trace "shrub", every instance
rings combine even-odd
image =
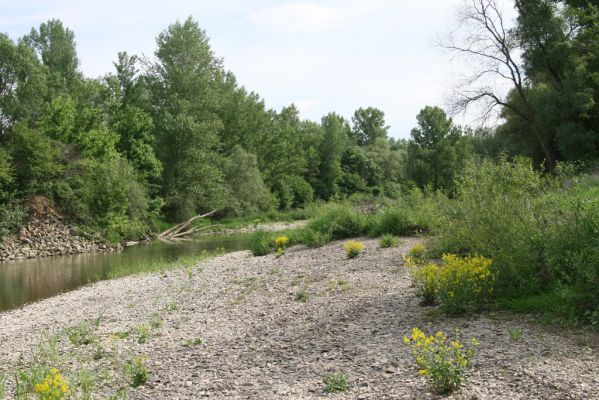
[[[341,393],[347,391],[349,388],[348,379],[347,375],[341,373],[337,374],[333,373],[327,373],[323,379],[323,383],[325,384],[324,393]]]
[[[438,271],[437,298],[442,308],[449,314],[457,314],[478,309],[493,296],[495,276],[491,269],[492,260],[481,256],[472,257],[468,256],[463,258],[452,254],[447,254],[442,257],[443,263]]]
[[[379,236],[384,234],[403,235],[413,233],[409,219],[408,211],[404,209],[394,208],[385,208],[385,209],[371,218],[370,236]]]
[[[357,241],[349,240],[344,245],[344,250],[346,253],[348,258],[351,259],[355,258],[363,251],[365,247],[363,243]]]
[[[442,263],[429,262],[424,265],[408,261],[407,264],[417,289],[417,294],[422,297],[425,303],[430,304],[438,302],[443,310],[449,314],[458,314],[478,309],[493,296],[495,276],[491,269],[492,260],[481,256],[468,256],[463,258],[452,254],[447,254],[442,257]]]
[[[381,248],[385,248],[396,247],[399,243],[398,239],[393,236],[393,235],[389,234],[385,234],[381,237],[380,242],[380,246]]]
[[[441,268],[439,264],[432,262],[430,262],[424,265],[420,265],[416,263],[408,263],[407,264],[413,279],[417,291],[417,295],[423,297],[423,304],[434,304],[437,298],[439,283],[439,272]]]
[[[0,207],[0,241],[5,237],[13,233],[16,233],[24,224],[27,217],[27,212],[26,208],[20,205],[15,204],[11,204]]]
[[[269,254],[271,251],[271,234],[267,232],[263,231],[256,231],[253,235],[251,239],[250,245],[250,249],[254,256],[263,256]]]
[[[463,375],[474,353],[474,347],[478,345],[478,341],[474,338],[471,339],[471,345],[467,348],[457,340],[450,341],[443,332],[439,331],[436,335],[426,336],[423,331],[417,328],[413,328],[411,337],[404,337],[404,343],[409,346],[419,368],[419,374],[427,376],[432,385],[434,391],[440,394],[449,393],[459,388],[463,380]]]
[[[52,368],[43,381],[34,386],[34,393],[38,396],[40,400],[61,400],[70,397],[71,391],[67,383],[56,368]]]
[[[315,248],[320,247],[324,245],[331,240],[331,235],[328,233],[324,233],[312,230],[313,229],[304,229],[302,236],[302,241],[306,246]]]
[[[360,236],[367,232],[366,221],[364,216],[347,205],[337,204],[332,204],[324,207],[317,214],[308,224],[307,229],[326,235],[330,235],[331,239],[336,240]]]

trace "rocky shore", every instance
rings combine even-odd
[[[592,332],[565,330],[541,325],[532,318],[494,312],[458,318],[446,318],[433,307],[422,307],[403,264],[403,254],[421,239],[403,238],[399,247],[380,249],[376,240],[363,240],[366,251],[353,261],[346,258],[342,242],[334,242],[315,250],[296,245],[281,256],[252,257],[248,251],[227,254],[184,269],[99,282],[81,289],[0,314],[0,376],[4,375],[7,398],[14,394],[16,370],[43,362],[60,370],[80,399],[82,387],[90,388],[90,398],[99,398],[130,399],[305,399],[322,398],[351,399],[436,399],[424,376],[419,375],[410,351],[401,341],[416,326],[430,334],[441,330],[451,335],[458,329],[461,338],[477,337],[480,343],[462,389],[443,399],[460,400],[484,400],[599,399],[599,337]],[[343,394],[331,395],[324,393],[323,377],[329,373],[346,374],[349,388]],[[131,360],[140,360],[147,372],[147,383],[132,388]]]
[[[26,226],[21,229],[18,235],[5,239],[0,245],[0,261],[6,261],[60,255],[77,254],[95,252],[108,252],[117,249],[121,245],[111,245],[99,240],[90,240],[78,235],[75,227],[63,221],[59,216],[47,216],[40,218],[33,216]]]

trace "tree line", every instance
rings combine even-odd
[[[516,29],[504,33],[511,52],[521,49],[520,82],[499,104],[503,120],[496,128],[457,127],[442,108],[427,106],[420,111],[409,141],[390,138],[383,111],[373,107],[358,108],[349,121],[332,111],[319,121],[302,120],[294,104],[278,110],[267,109],[260,95],[246,90],[213,52],[206,33],[192,18],[173,24],[157,36],[153,60],[121,52],[114,63],[115,71],[97,79],[84,77],[79,68],[74,33],[57,20],[49,20],[16,41],[0,33],[0,202],[0,234],[6,234],[23,222],[25,199],[34,194],[49,196],[68,217],[114,240],[137,237],[156,229],[157,221],[177,221],[217,208],[220,215],[245,215],[267,210],[300,208],[316,200],[330,201],[359,193],[396,198],[413,187],[452,194],[453,184],[466,159],[527,154],[550,170],[559,161],[594,161],[599,155],[598,105],[598,29],[597,6],[592,2],[529,0],[515,3],[520,14]],[[494,5],[493,0],[474,0],[471,10],[480,11],[476,6]],[[483,96],[461,99],[461,104],[493,97]]]

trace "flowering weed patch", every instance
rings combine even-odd
[[[427,336],[424,332],[417,328],[413,328],[411,337],[406,336],[403,340],[405,344],[409,346],[419,368],[419,374],[427,376],[432,385],[434,391],[441,394],[451,392],[458,388],[463,382],[463,375],[474,353],[474,349],[479,343],[475,338],[471,338],[469,347],[465,346],[457,340],[449,340],[445,334],[440,331],[435,335]]]
[[[364,247],[365,247],[363,243],[357,241],[349,240],[344,245],[344,250],[346,253],[348,258],[352,259],[357,257],[364,249]]]
[[[35,394],[39,397],[40,400],[61,400],[66,398],[72,393],[67,383],[56,368],[52,368],[41,383],[35,385],[34,390]]]

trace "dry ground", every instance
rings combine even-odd
[[[591,334],[578,334],[542,326],[524,318],[495,314],[449,319],[438,315],[433,309],[420,306],[402,263],[402,255],[420,239],[403,238],[398,248],[380,249],[375,240],[365,240],[366,252],[355,260],[346,260],[340,241],[315,250],[296,245],[281,257],[252,257],[249,252],[231,253],[202,263],[192,270],[131,277],[98,283],[0,315],[0,370],[13,371],[22,356],[26,363],[42,333],[60,333],[66,328],[99,320],[96,335],[105,355],[99,360],[93,361],[94,345],[75,347],[62,334],[58,342],[59,362],[66,375],[86,369],[95,372],[94,389],[100,399],[114,394],[117,388],[129,384],[122,365],[134,354],[145,354],[150,375],[147,385],[127,389],[128,399],[297,399],[329,397],[343,399],[433,399],[425,378],[418,375],[409,351],[401,340],[415,326],[432,333],[441,330],[450,333],[458,327],[463,338],[477,337],[481,343],[463,389],[447,398],[452,399],[599,399],[599,365],[597,337]],[[322,379],[327,372],[344,373],[349,377],[350,390],[340,395],[325,395]],[[139,343],[140,326],[150,327],[146,343]],[[510,340],[509,329],[523,331],[519,341]],[[295,299],[300,291],[309,294],[306,303]],[[10,394],[14,388],[9,374],[6,385]],[[192,345],[192,339],[202,339],[203,345]]]

